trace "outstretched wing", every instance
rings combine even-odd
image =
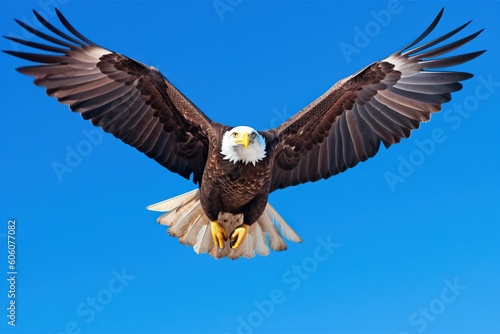
[[[6,36],[9,40],[41,50],[52,52],[52,54],[29,53],[16,51],[3,51],[9,54],[41,64],[17,68],[18,72],[35,77],[35,85],[45,87],[48,95],[57,98],[59,102],[69,105],[71,109],[126,143],[136,148],[171,171],[189,179],[192,173],[194,183],[200,183],[208,152],[208,141],[214,133],[210,119],[204,114],[180,92],[157,70],[125,56],[101,47],[90,41],[73,28],[56,8],[57,15],[61,22],[72,36],[56,28],[35,11],[36,18],[57,37],[47,34],[16,20],[22,27],[42,39],[53,44],[43,44]]]
[[[431,49],[434,46],[448,39],[466,27],[470,22],[436,39],[417,47],[414,46],[425,38],[435,27],[441,18],[443,11],[442,9],[430,26],[411,44],[381,61],[373,63],[357,73],[338,82],[320,97],[276,129],[271,130],[278,140],[273,171],[271,191],[281,188],[328,178],[374,156],[378,152],[381,140],[386,147],[410,136],[411,131],[418,128],[421,122],[429,121],[431,113],[440,111],[442,104],[451,100],[451,92],[459,91],[462,87],[459,81],[471,78],[472,74],[461,72],[450,72],[431,70],[461,64],[475,58],[485,51],[481,51],[434,59],[465,44],[475,38],[482,30],[454,42]]]

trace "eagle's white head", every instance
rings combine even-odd
[[[266,157],[266,147],[265,140],[257,131],[250,127],[246,126],[238,126],[224,133],[222,141],[221,153],[224,157],[224,160],[228,160],[233,163],[242,162],[246,164],[251,163],[255,166],[256,163]]]

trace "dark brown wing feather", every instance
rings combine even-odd
[[[372,64],[355,74],[338,82],[324,94],[293,117],[277,128],[269,131],[269,136],[277,139],[272,179],[271,191],[286,187],[327,178],[354,166],[360,161],[364,161],[376,154],[382,141],[386,147],[410,136],[411,131],[418,128],[421,122],[429,121],[431,113],[441,110],[441,105],[451,100],[451,93],[460,90],[463,86],[458,82],[472,77],[470,73],[456,72],[427,71],[431,69],[449,67],[466,62],[480,55],[483,51],[436,59],[430,59],[447,53],[463,45],[476,37],[481,31],[451,43],[431,49],[430,48],[454,35],[467,26],[470,22],[434,40],[409,50],[426,37],[435,28],[442,15],[443,9],[423,34],[405,48],[383,60]]]
[[[200,183],[208,152],[208,142],[215,134],[210,119],[204,114],[155,69],[122,55],[103,48],[92,42],[75,30],[56,8],[60,21],[73,36],[68,35],[52,25],[35,11],[35,15],[40,22],[57,37],[49,35],[16,20],[24,28],[46,41],[58,45],[53,46],[10,37],[5,38],[18,43],[57,54],[43,54],[12,51],[3,51],[9,54],[42,64],[17,68],[20,73],[33,76],[36,85],[45,87],[48,95],[55,97],[62,103],[69,105],[71,109],[126,143],[136,148],[171,171],[189,179],[192,173],[194,183]]]

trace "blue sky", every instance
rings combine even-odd
[[[219,0],[227,10],[217,13],[213,1],[181,2],[44,0],[0,2],[1,35],[24,36],[12,18],[33,22],[32,8],[53,18],[51,8],[56,5],[79,31],[99,44],[158,68],[214,121],[263,129],[278,125],[327,90],[335,82],[405,46],[421,33],[444,5],[445,14],[432,38],[474,19],[467,32],[487,29],[461,51],[489,50],[482,57],[457,68],[475,74],[443,109],[409,138],[387,150],[382,149],[375,158],[329,180],[278,191],[270,195],[270,202],[303,238],[303,244],[290,244],[287,251],[247,260],[218,260],[197,253],[166,234],[166,228],[156,224],[157,213],[145,210],[145,206],[193,189],[194,185],[167,170],[110,135],[104,135],[33,85],[30,78],[13,71],[28,62],[2,54],[1,140],[2,146],[0,252],[6,279],[8,220],[16,219],[16,328],[7,325],[9,283],[0,283],[1,333],[436,333],[500,333],[500,206],[500,152],[498,136],[500,89],[498,1],[414,1],[408,2],[282,1],[264,2]],[[59,176],[53,170],[54,163],[66,164],[72,170]],[[13,49],[10,42],[2,39],[1,49]],[[356,35],[373,28],[365,41]],[[346,44],[357,48],[355,53],[345,53]],[[396,183],[388,181],[389,174],[401,176]],[[393,13],[383,22],[380,12]]]

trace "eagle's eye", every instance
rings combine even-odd
[[[237,138],[238,137],[238,133],[237,132],[233,132],[232,134],[233,138]]]
[[[256,138],[256,134],[254,131],[251,135],[251,139],[255,139]]]

